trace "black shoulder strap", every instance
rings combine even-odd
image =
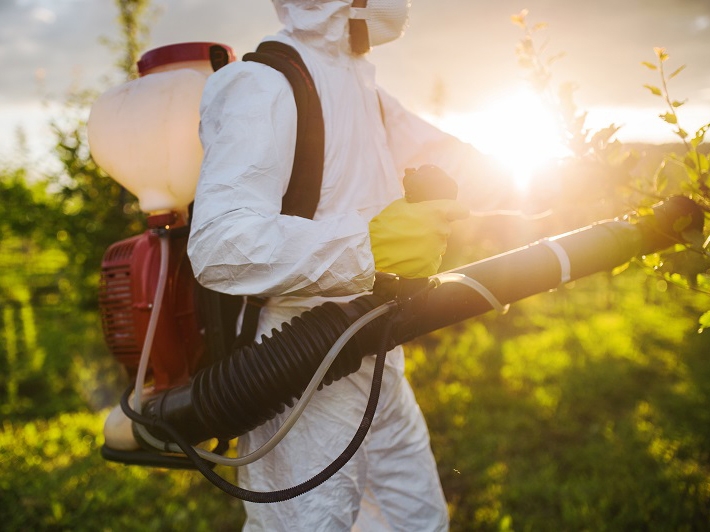
[[[288,189],[282,200],[282,214],[294,215],[306,218],[313,218],[320,198],[324,161],[324,125],[321,104],[313,79],[298,52],[292,47],[279,42],[268,41],[260,44],[255,52],[245,54],[241,60],[259,62],[275,69],[284,74],[293,89],[297,110],[297,136],[294,162]]]
[[[282,199],[282,214],[313,218],[320,198],[324,161],[324,125],[320,100],[314,83],[307,68],[296,50],[282,43],[269,41],[261,44],[255,52],[246,54],[241,60],[260,62],[283,73],[291,85],[297,109],[297,135],[293,167],[287,191]],[[260,311],[267,300],[263,298],[225,295],[198,286],[201,312],[204,321],[208,352],[214,362],[230,353],[232,347],[251,344],[255,339]],[[246,302],[240,333],[235,342],[234,335],[238,315]]]
[[[279,71],[287,78],[293,90],[297,111],[297,135],[293,167],[287,191],[282,199],[282,214],[293,215],[312,219],[316,211],[320,196],[324,163],[324,125],[321,104],[313,79],[299,54],[294,48],[279,42],[268,41],[259,45],[256,51],[245,55],[241,60],[259,62]],[[251,344],[255,338],[261,309],[267,300],[253,296],[247,298],[240,332],[234,344],[238,347]]]

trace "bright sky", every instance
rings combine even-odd
[[[491,153],[508,152],[513,146],[526,160],[558,152],[553,124],[523,80],[523,73],[516,64],[515,47],[522,30],[510,23],[510,15],[528,7],[530,22],[547,22],[550,26],[539,35],[548,41],[549,53],[566,52],[566,56],[554,65],[554,83],[571,81],[580,86],[575,96],[579,106],[589,112],[588,126],[601,128],[613,122],[622,126],[619,139],[661,142],[674,140],[669,129],[657,116],[664,111],[660,99],[652,97],[642,84],[659,84],[653,73],[639,65],[641,61],[654,61],[653,46],[664,46],[670,54],[670,70],[687,63],[687,69],[672,82],[674,98],[690,100],[681,110],[680,117],[688,131],[710,121],[710,0],[525,0],[413,0],[410,25],[404,38],[374,50],[370,57],[377,67],[379,83],[411,109],[429,118],[441,127]],[[116,38],[116,10],[113,0],[0,0],[0,156],[6,160],[16,156],[15,130],[22,126],[32,147],[40,152],[52,143],[46,125],[71,85],[87,88],[109,87],[114,55],[98,38]],[[162,12],[153,23],[152,46],[185,41],[206,40],[227,43],[240,55],[254,48],[261,38],[278,30],[279,23],[268,0],[154,0]]]

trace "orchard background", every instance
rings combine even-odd
[[[455,530],[707,530],[710,525],[710,332],[710,269],[708,223],[704,231],[660,254],[637,259],[614,272],[592,276],[518,303],[505,315],[492,314],[444,329],[406,346],[409,375],[428,423]],[[145,230],[145,221],[134,198],[104,174],[89,157],[83,117],[96,92],[73,91],[55,125],[57,172],[39,175],[21,154],[0,168],[0,517],[3,530],[234,530],[244,519],[241,503],[223,494],[196,473],[122,466],[100,458],[103,421],[128,381],[104,345],[96,301],[101,257],[107,245]],[[491,217],[460,225],[446,256],[446,269],[630,211],[642,213],[661,198],[678,193],[692,198],[707,211],[710,207],[707,126],[687,132],[677,116],[685,100],[672,93],[672,80],[684,70],[667,51],[659,47],[638,61],[648,74],[647,95],[660,100],[661,117],[679,140],[673,145],[625,145],[615,139],[617,125],[591,132],[568,84],[554,85],[551,74],[556,59],[537,43],[545,24],[529,25],[526,11],[512,17],[523,33],[517,50],[520,65],[557,115],[571,155],[548,171],[555,185],[535,200],[546,216]],[[118,70],[130,79],[136,59],[147,46],[151,10],[149,0],[116,0],[123,37],[114,45]],[[236,482],[236,473],[219,466],[219,473]]]

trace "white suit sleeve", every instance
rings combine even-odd
[[[432,164],[441,168],[459,184],[459,199],[474,210],[489,211],[503,206],[510,191],[510,175],[489,157],[483,154],[470,145],[442,131],[406,109],[394,98],[378,87],[389,146],[399,172],[403,174],[404,168],[416,168],[425,164]]]
[[[188,251],[195,275],[202,285],[224,293],[251,295],[334,296],[358,293],[371,288],[374,276],[367,221],[355,211],[310,220],[294,216],[280,215],[281,201],[289,182],[294,156],[297,114],[292,90],[285,77],[277,71],[258,63],[242,62],[230,64],[209,78],[202,98],[200,134],[204,150],[204,158],[196,193]]]

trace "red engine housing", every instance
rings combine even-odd
[[[147,330],[159,277],[160,257],[160,237],[151,229],[142,234],[113,244],[106,251],[102,260],[99,300],[104,336],[111,353],[128,371],[132,377],[136,374]],[[166,286],[156,330],[150,354],[150,371],[156,391],[164,390],[186,383],[198,368],[205,352],[205,342],[198,319],[196,303],[196,282],[186,252],[188,234],[185,230],[180,234],[173,230],[169,237],[169,261]]]

